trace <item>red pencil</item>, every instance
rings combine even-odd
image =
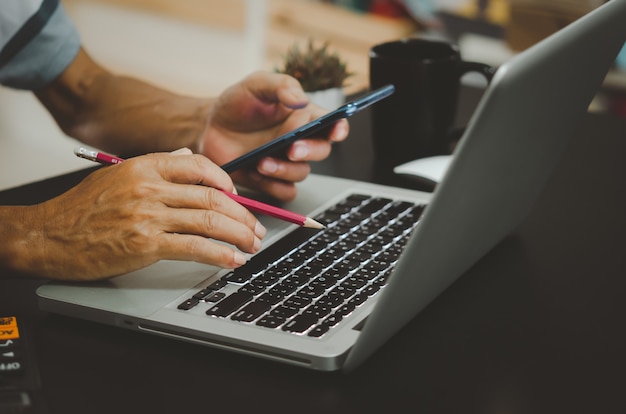
[[[223,192],[229,197],[240,204],[249,209],[256,212],[273,217],[305,227],[320,229],[325,228],[322,224],[309,217],[254,200],[235,194],[224,191]],[[77,147],[74,151],[76,156],[107,165],[118,164],[124,161],[123,159],[118,157],[81,147]]]

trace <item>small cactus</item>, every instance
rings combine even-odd
[[[301,84],[305,92],[311,92],[338,87],[343,87],[347,78],[354,74],[348,71],[346,63],[341,60],[337,53],[332,53],[328,50],[329,42],[325,42],[319,47],[314,45],[313,41],[309,39],[307,48],[302,51],[297,43],[287,50],[287,54],[283,56],[284,67],[275,69],[276,72],[288,74],[297,79]]]

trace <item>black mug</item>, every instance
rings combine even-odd
[[[375,160],[379,168],[390,170],[395,166],[415,159],[438,155],[451,154],[456,141],[453,134],[461,77],[468,72],[479,72],[490,82],[495,69],[486,64],[462,60],[459,49],[455,44],[444,41],[415,38],[408,38],[376,45],[370,51],[370,88],[375,89],[387,84],[394,84],[395,93],[372,107],[372,129]]]

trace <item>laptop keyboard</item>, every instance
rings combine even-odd
[[[301,227],[296,229],[268,248],[253,256],[247,264],[230,272],[211,285],[201,290],[179,305],[177,309],[188,310],[203,302],[213,303],[205,313],[210,317],[226,318],[263,327],[316,337],[321,337],[382,288],[424,210],[425,205],[358,194],[354,194],[313,218],[327,227],[321,231]],[[240,286],[237,291],[228,295],[221,291],[228,283]]]

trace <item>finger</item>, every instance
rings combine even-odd
[[[202,237],[192,235],[180,234],[164,234],[162,237],[166,257],[171,260],[192,261],[218,266],[225,268],[236,268],[246,263],[247,259],[244,254],[227,246]]]
[[[234,187],[230,176],[218,166],[203,155],[195,154],[179,154],[175,156],[171,156],[171,154],[152,154],[148,156],[155,160],[157,165],[156,169],[164,180],[175,183],[190,184],[200,184],[228,191],[233,191]]]
[[[178,149],[169,153],[171,155],[191,155],[193,154],[192,150],[186,147],[185,147]],[[237,194],[237,189],[233,187],[232,192],[235,194]]]
[[[330,141],[336,142],[340,142],[344,140],[348,137],[349,131],[349,124],[346,119],[342,119],[337,121],[331,131],[328,137]]]
[[[346,139],[348,132],[348,125],[346,120],[340,120],[335,125],[328,136],[323,139],[319,137],[315,137],[308,139],[302,139],[295,142],[290,146],[287,152],[288,158],[293,161],[319,161],[327,158],[331,151],[331,142],[339,142]]]
[[[282,201],[291,201],[297,196],[297,190],[294,182],[281,180],[263,175],[256,171],[250,171],[248,172],[240,172],[234,174],[238,182],[244,186],[257,189],[259,191],[266,193],[275,198]]]
[[[291,145],[287,153],[288,159],[293,162],[312,161],[319,161],[328,157],[331,152],[331,144],[329,141],[318,139],[307,139],[305,140],[300,140]]]
[[[260,161],[257,167],[258,172],[265,176],[285,181],[294,182],[298,182],[302,181],[307,177],[311,170],[311,168],[308,162],[296,162],[267,157]]]
[[[295,142],[290,146],[287,152],[288,158],[293,161],[319,161],[328,157],[331,151],[330,142],[340,142],[346,139],[349,131],[348,122],[344,119],[335,123],[328,136],[324,137],[313,137],[309,139],[302,139]]]
[[[348,137],[349,131],[349,124],[346,118],[337,120],[331,127],[326,127],[322,129],[324,135],[312,135],[311,138],[319,140],[328,140],[334,142],[339,142],[344,140]],[[323,111],[319,116],[312,116],[311,121],[320,117],[327,113],[327,111]],[[311,114],[317,113],[319,112],[311,112]]]
[[[161,219],[163,228],[166,232],[201,236],[222,241],[235,246],[240,250],[249,253],[255,253],[261,248],[261,241],[255,232],[255,225],[250,226],[214,210],[184,209],[177,209],[175,214],[169,214]]]
[[[260,99],[266,102],[278,102],[292,109],[296,109],[306,107],[309,101],[300,84],[296,79],[288,75],[276,73],[260,72],[255,72],[247,78],[246,85],[253,94]]]
[[[181,209],[198,210],[202,212],[215,212],[244,225],[258,237],[260,238],[264,237],[266,230],[252,213],[244,207],[230,198],[220,190],[208,187],[193,185],[170,184],[166,186],[160,191],[162,203],[171,208]],[[180,220],[190,220],[187,218],[183,218],[182,214],[175,216],[179,219],[171,224],[178,226],[167,230],[174,232],[182,232],[181,228],[187,223],[180,223]],[[223,238],[223,234],[217,233],[205,235],[227,241]],[[242,230],[233,229],[229,231],[240,231]]]

